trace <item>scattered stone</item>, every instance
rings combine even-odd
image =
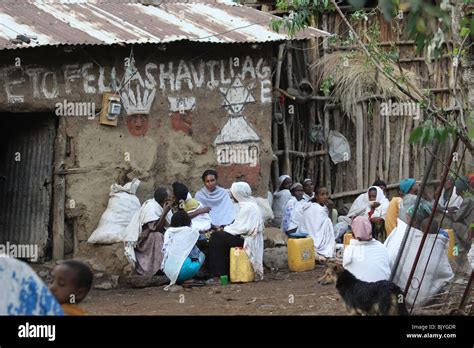
[[[288,269],[288,255],[287,246],[282,246],[284,247],[270,248],[264,250],[263,260],[264,266],[272,270]]]
[[[118,283],[119,277],[118,275],[111,275],[109,276],[105,276],[104,279],[96,280],[96,281],[93,287],[94,289],[107,290],[114,289],[118,287]]]
[[[44,278],[48,276],[49,274],[49,272],[47,271],[41,271],[37,274],[42,278]]]
[[[272,248],[280,246],[286,246],[287,244],[288,237],[279,229],[274,227],[266,227],[264,231],[264,247],[267,248]]]
[[[166,284],[169,283],[169,279],[165,276],[157,276],[157,275],[150,277],[139,275],[130,275],[132,276],[128,276],[125,280],[126,284],[133,288],[141,288],[157,286],[161,286]]]
[[[95,262],[91,265],[91,268],[95,271],[100,272],[104,272],[106,271],[106,267],[103,264]]]
[[[182,286],[175,284],[168,288],[168,290],[171,294],[172,293],[183,292],[184,290],[184,288]]]

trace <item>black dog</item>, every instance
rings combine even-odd
[[[405,305],[405,300],[402,292],[400,288],[392,282],[384,280],[375,282],[367,282],[359,280],[351,273],[338,264],[330,264],[323,277],[319,279],[319,284],[325,284],[336,283],[336,288],[344,301],[346,309],[350,315],[408,315]]]

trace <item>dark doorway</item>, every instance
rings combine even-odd
[[[50,114],[20,114],[0,113],[0,243],[5,245],[8,241],[11,244],[34,244],[38,245],[39,261],[43,260],[46,255],[46,250],[51,239],[50,222],[50,211],[52,200],[52,187],[54,148],[56,129],[56,118]]]

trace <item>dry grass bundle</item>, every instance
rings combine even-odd
[[[391,98],[398,101],[413,101],[403,93],[369,61],[363,53],[359,51],[351,52],[336,52],[325,55],[310,68],[315,69],[317,76],[318,85],[329,79],[332,81],[333,86],[330,96],[340,103],[344,113],[353,121],[355,117],[357,100],[375,95],[382,95],[383,99],[387,100]],[[397,65],[392,63],[388,67],[393,70],[393,75],[401,85],[406,87],[410,91],[421,94],[421,91],[416,87],[420,78],[414,73],[402,68],[403,75],[403,79]]]

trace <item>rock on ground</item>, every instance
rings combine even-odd
[[[281,246],[283,247],[269,248],[265,249],[263,259],[264,266],[272,270],[288,269],[288,251],[286,246]]]
[[[288,237],[279,229],[274,227],[266,227],[264,231],[264,247],[267,248],[272,248],[280,246],[286,246],[287,244]]]

